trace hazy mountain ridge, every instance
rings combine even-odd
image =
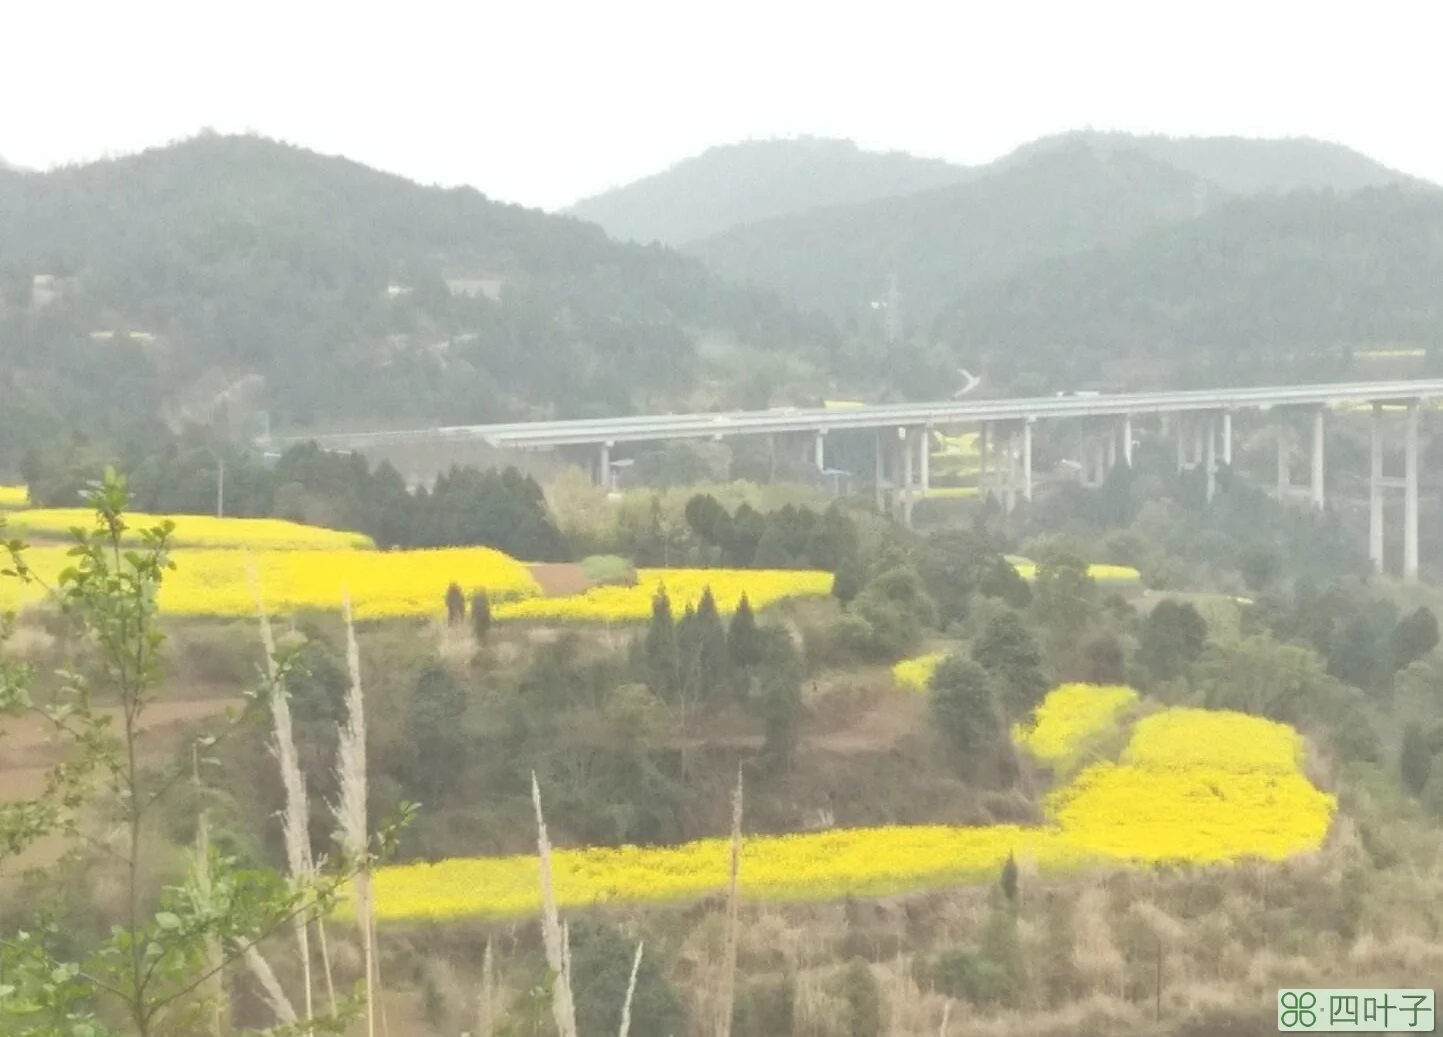
[[[793,140],[763,140],[718,146],[677,163],[666,170],[580,201],[565,212],[601,225],[613,238],[675,245],[708,237],[734,227],[829,205],[863,203],[876,198],[898,196],[965,180],[975,174],[967,167],[899,152],[867,152],[848,140],[805,138]]]
[[[1225,196],[1215,185],[1137,152],[1113,151],[1078,142],[1044,150],[952,186],[856,205],[836,206],[743,227],[684,248],[723,276],[776,289],[806,307],[818,307],[840,319],[854,314],[885,294],[889,277],[897,275],[907,319],[926,321],[969,286],[994,279],[1040,259],[1128,239],[1163,223],[1186,219]]]
[[[1343,145],[1307,137],[1262,139],[1233,136],[1177,137],[1083,130],[1041,138],[1023,146],[999,161],[999,165],[1024,160],[1041,152],[1080,143],[1112,151],[1136,151],[1207,180],[1235,194],[1285,193],[1294,190],[1328,190],[1346,192],[1417,181]]]
[[[1346,196],[1315,192],[1236,199],[1193,220],[1158,229],[1121,245],[1053,259],[965,292],[937,321],[934,333],[952,348],[1000,363],[999,372],[1025,370],[1029,365],[1070,366],[1074,377],[1096,375],[1112,358],[1140,355],[1169,357],[1183,366],[1207,365],[1211,380],[1244,378],[1251,367],[1291,355],[1335,356],[1341,365],[1353,349],[1375,346],[1436,347],[1443,345],[1443,301],[1436,288],[1443,280],[1443,191],[1410,185],[1368,189]]]
[[[596,225],[488,200],[476,190],[429,188],[347,161],[258,138],[203,135],[179,144],[85,166],[0,178],[0,402],[11,415],[33,419],[35,436],[56,423],[87,429],[105,417],[159,413],[162,403],[198,384],[223,384],[257,373],[266,380],[259,404],[272,412],[274,424],[421,420],[447,423],[557,414],[613,413],[678,405],[702,376],[693,338],[709,330],[755,348],[826,348],[834,331],[773,296],[722,285],[696,261],[665,249],[614,243]],[[57,275],[63,296],[39,309],[30,288],[35,274]],[[453,295],[446,278],[464,278],[493,295]],[[145,331],[143,339],[96,339],[106,331]]]

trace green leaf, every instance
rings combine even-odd
[[[181,920],[176,914],[169,912],[159,912],[155,917],[157,925],[163,930],[170,931],[179,929],[181,925]]]

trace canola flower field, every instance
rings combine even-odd
[[[23,509],[29,506],[28,487],[21,485],[0,485],[0,510]]]
[[[900,661],[892,667],[894,683],[900,688],[918,692],[925,692],[933,674],[942,661],[946,658],[947,653],[935,652]]]
[[[255,615],[255,602],[247,566],[254,567],[268,611],[336,610],[343,586],[349,591],[357,619],[375,619],[434,615],[444,611],[444,591],[453,579],[469,593],[484,588],[493,601],[539,594],[542,590],[528,568],[509,556],[486,547],[387,552],[350,550],[252,550],[180,548],[171,553],[176,568],[166,574],[159,596],[160,611],[168,615],[198,617],[245,617]],[[44,583],[53,587],[61,571],[73,563],[67,546],[33,546],[26,552],[27,562]],[[0,580],[0,609],[14,609],[43,599],[44,587]]]
[[[1088,565],[1088,574],[1099,584],[1124,585],[1137,584],[1141,582],[1141,574],[1137,569],[1127,566],[1097,563]],[[1029,581],[1035,579],[1038,567],[1034,561],[1018,556],[1007,556],[1007,559],[1022,578]]]
[[[127,513],[124,517],[128,528],[123,540],[138,544],[140,531],[151,529],[165,521],[174,522],[171,542],[174,547],[335,550],[342,549],[375,550],[375,542],[363,534],[311,526],[280,519],[260,518],[220,518],[208,516]],[[6,527],[13,535],[29,539],[41,537],[70,541],[72,528],[95,529],[96,513],[90,508],[27,509],[7,516]]]
[[[1012,739],[1038,761],[1060,771],[1070,770],[1084,753],[1106,734],[1117,732],[1117,715],[1140,700],[1137,692],[1125,686],[1098,686],[1082,684],[1064,684],[1053,690],[1033,713],[1029,725],[1014,725]]]
[[[991,879],[1010,853],[1054,874],[1107,865],[1228,862],[1250,857],[1275,861],[1317,848],[1327,835],[1336,800],[1311,785],[1298,766],[1301,739],[1290,727],[1243,714],[1172,708],[1136,723],[1119,762],[1094,763],[1043,801],[1050,823],[1034,828],[1005,825],[983,827],[895,826],[744,838],[741,871],[742,894],[753,900],[816,900],[885,895]],[[553,851],[553,880],[559,906],[572,908],[619,902],[655,902],[702,897],[722,889],[727,881],[728,839],[709,839],[677,846],[562,849]],[[445,860],[380,868],[373,880],[378,918],[393,921],[522,916],[540,910],[539,863],[534,856]],[[1061,688],[1042,704],[1034,731],[1049,717],[1106,712],[1077,705],[1077,691]],[[1056,721],[1060,728],[1084,739],[1088,723]],[[1103,690],[1106,703],[1122,699],[1115,688]],[[1060,733],[1061,752],[1077,752]]]
[[[634,621],[649,618],[657,589],[665,588],[674,615],[680,615],[688,605],[696,606],[706,588],[710,587],[720,612],[733,613],[743,592],[754,609],[761,609],[787,598],[829,595],[834,577],[829,572],[813,570],[673,569],[639,569],[635,586],[596,586],[579,595],[545,598],[539,597],[503,604],[492,611],[496,619],[534,619],[576,621]]]

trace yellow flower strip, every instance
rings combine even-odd
[[[1170,770],[1219,767],[1245,773],[1292,774],[1299,771],[1303,753],[1303,739],[1295,729],[1285,724],[1241,713],[1178,707],[1143,718],[1135,726],[1120,762],[1156,770]]]
[[[1120,584],[1134,584],[1140,582],[1141,574],[1136,568],[1125,566],[1101,563],[1088,564],[1088,573],[1097,583]],[[1037,564],[1031,560],[1017,556],[1007,556],[1007,559],[1022,578],[1029,581],[1035,579],[1037,571]]]
[[[883,895],[992,879],[1010,852],[1053,874],[1106,863],[1223,862],[1251,856],[1274,860],[1316,848],[1326,835],[1335,806],[1334,798],[1313,787],[1296,767],[1279,771],[1280,724],[1246,715],[1172,709],[1138,724],[1125,757],[1139,762],[1094,764],[1043,801],[1051,823],[1034,829],[1007,825],[983,827],[899,826],[745,838],[741,873],[743,894],[754,899],[801,900]],[[584,848],[552,851],[555,886],[560,906],[574,908],[611,902],[655,902],[702,897],[725,887],[729,841],[710,839],[673,847]],[[534,856],[462,859],[381,868],[374,877],[378,917],[391,920],[521,916],[539,910],[538,864]],[[1174,739],[1184,739],[1192,724],[1192,741],[1181,761],[1156,757]],[[1245,743],[1269,747],[1250,755],[1212,737],[1222,732]]]
[[[1014,740],[1040,762],[1054,767],[1065,768],[1074,763],[1090,744],[1114,729],[1119,712],[1138,701],[1138,694],[1129,687],[1068,684],[1054,689],[1035,710],[1031,727],[1017,726],[1012,731]]]
[[[444,613],[444,596],[449,583],[455,580],[468,595],[483,588],[493,600],[539,594],[540,588],[528,568],[503,553],[487,548],[462,548],[398,552],[282,550],[243,551],[223,549],[179,548],[171,554],[177,568],[166,574],[158,600],[163,613],[181,616],[237,617],[254,615],[255,603],[247,571],[248,559],[255,567],[268,608],[278,612],[338,609],[343,587],[348,589],[356,616],[363,619],[430,616]],[[74,562],[65,546],[32,547],[25,556],[39,577],[53,587],[61,571]],[[44,592],[39,586],[22,587],[16,580],[0,580],[0,608],[12,609],[40,599]]]
[[[22,509],[28,507],[29,502],[28,489],[25,485],[0,485],[0,509]]]
[[[167,520],[176,523],[170,542],[177,547],[280,549],[375,549],[373,541],[363,534],[305,525],[280,519],[258,518],[220,518],[209,516],[126,513],[125,519],[128,529],[126,541],[139,542],[139,531],[152,528]],[[89,508],[28,509],[7,518],[7,527],[17,536],[46,536],[69,539],[71,528],[96,528],[96,513]]]
[[[501,605],[492,612],[497,619],[535,619],[585,621],[640,621],[650,617],[656,590],[665,587],[674,615],[680,615],[688,604],[695,605],[709,586],[721,612],[733,612],[743,592],[754,609],[760,609],[787,598],[803,596],[824,596],[830,593],[833,578],[830,572],[805,570],[685,569],[640,569],[635,586],[596,586],[577,596],[537,598]]]
[[[918,692],[926,691],[931,677],[942,660],[946,658],[946,653],[939,653],[928,654],[898,662],[892,669],[894,681],[898,687]]]

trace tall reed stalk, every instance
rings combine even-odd
[[[569,934],[560,922],[552,882],[551,850],[543,816],[538,781],[532,772],[533,798],[538,824],[538,847],[540,867],[540,880],[543,904],[542,927],[547,960],[554,977],[552,1005],[559,1037],[577,1037],[574,1004],[572,998],[570,966]]]
[[[285,794],[282,822],[284,841],[292,890],[304,892],[309,888],[314,871],[308,833],[309,811],[303,775],[299,766],[287,691],[277,668],[277,650],[269,618],[262,599],[260,585],[254,567],[248,562],[248,574],[255,599],[265,655],[270,707],[274,727],[271,751],[278,763]],[[301,964],[305,1018],[309,1021],[314,1015],[309,937],[310,911],[305,909],[295,915],[295,926]]]
[[[358,643],[356,639],[349,595],[343,592],[343,613],[347,639],[347,660],[350,682],[347,698],[347,721],[340,733],[336,771],[340,795],[334,811],[338,827],[337,836],[348,862],[353,862],[357,870],[355,880],[355,903],[358,927],[363,947],[365,973],[367,1036],[375,1037],[376,969],[368,831],[365,726]]]
[[[728,895],[724,959],[716,1031],[719,1037],[730,1037],[732,1020],[739,931],[739,880],[742,843],[741,831],[743,812],[743,776],[739,765],[734,794],[730,851],[730,881]]]

